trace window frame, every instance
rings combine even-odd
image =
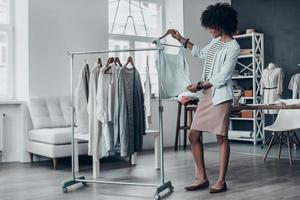
[[[108,39],[111,40],[120,40],[129,42],[129,49],[136,49],[136,47],[135,43],[138,42],[151,43],[157,38],[151,37],[141,36],[122,34],[110,33],[110,28],[109,26]],[[165,17],[166,13],[165,8],[165,4],[164,0],[143,0],[141,1],[152,3],[159,4],[160,10],[161,19],[160,22],[161,31],[162,33],[165,29]],[[129,52],[129,54],[135,61],[135,53],[133,52]],[[150,75],[150,79],[155,77],[151,77],[151,75]],[[155,94],[156,97],[159,94]],[[143,72],[141,75],[144,74]],[[135,0],[137,1],[139,0]]]
[[[8,71],[8,91],[7,95],[0,95],[0,99],[7,100],[16,98],[15,97],[15,91],[14,89],[15,85],[15,81],[14,70],[15,72],[14,65],[14,27],[15,23],[14,12],[15,3],[14,0],[9,0],[9,23],[7,24],[0,24],[0,31],[5,32],[7,33],[8,37],[8,53],[7,51],[8,57],[8,67],[7,65]]]
[[[131,49],[134,49],[135,47],[135,42],[146,42],[150,43],[156,39],[157,38],[152,37],[140,36],[132,35],[120,34],[110,33],[110,28],[108,33],[109,39],[114,40],[122,40],[129,41],[129,45]],[[155,3],[160,5],[161,21],[161,31],[163,31],[165,27],[165,10],[164,8],[165,4],[163,0],[141,0],[151,3]],[[139,0],[135,0],[137,1]],[[134,56],[133,54],[132,56]]]

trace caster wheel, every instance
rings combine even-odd
[[[87,182],[82,182],[83,187],[84,186],[87,186]]]
[[[155,200],[160,200],[161,199],[160,195],[155,195]]]
[[[170,191],[173,192],[174,191],[174,187],[170,187]]]
[[[63,190],[64,193],[67,193],[68,192],[68,188],[64,187]]]

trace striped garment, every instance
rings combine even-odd
[[[225,42],[223,42],[220,40],[215,43],[215,44],[210,47],[207,53],[207,55],[205,59],[206,59],[205,62],[206,63],[204,68],[205,72],[205,80],[209,80],[210,78],[212,68],[213,64],[214,57],[219,50],[224,46]]]

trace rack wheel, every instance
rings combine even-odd
[[[160,200],[161,198],[159,194],[156,194],[155,196],[155,200]]]
[[[170,191],[173,192],[174,191],[174,187],[172,187],[174,186],[170,187]]]
[[[67,193],[68,192],[68,188],[67,187],[63,187],[63,189],[62,189],[64,193]]]
[[[87,182],[82,182],[83,186],[87,186]]]

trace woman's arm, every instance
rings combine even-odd
[[[187,48],[192,51],[191,52],[192,56],[202,58],[200,59],[204,59],[206,56],[208,50],[211,44],[209,44],[202,48],[202,47],[195,45],[186,38],[181,35],[178,31],[173,29],[169,29],[170,33],[171,33],[172,37],[176,39],[181,43]]]
[[[169,29],[168,31],[170,31],[173,38],[177,39],[180,43],[185,44],[186,42],[186,47],[191,50],[192,50],[192,49],[194,45],[194,44],[189,41],[188,39],[183,37],[177,30],[173,29]]]

